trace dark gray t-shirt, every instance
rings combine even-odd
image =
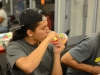
[[[13,69],[16,74],[19,75],[51,75],[53,64],[54,60],[54,56],[53,49],[54,51],[53,46],[54,45],[50,44],[48,45],[47,50],[46,50],[42,59],[39,65],[31,74],[27,74],[22,71],[14,65],[16,61],[17,60],[22,57],[24,57],[28,55],[38,47],[39,46],[33,45],[35,46],[28,44],[30,43],[28,43],[23,39],[24,40],[20,40],[11,42],[7,48],[7,59],[9,63]]]
[[[100,40],[99,40],[98,39],[98,34],[95,34],[95,33],[91,35],[82,40],[80,43],[70,50],[69,51],[69,52],[73,58],[75,60],[79,63],[84,63],[90,65],[100,65],[100,64],[98,64],[100,61],[96,62],[95,62],[98,57],[99,59],[100,55],[100,46],[99,48],[100,45],[98,45],[98,41]],[[67,74],[70,75],[92,75],[92,74],[77,70],[70,68],[68,68]]]

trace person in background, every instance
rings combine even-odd
[[[2,7],[2,1],[0,1],[0,33],[5,32],[9,31],[8,30],[8,20],[7,15],[3,8]]]
[[[22,12],[19,17],[19,21],[20,25],[18,29],[18,30],[13,33],[13,36],[10,43],[7,48],[6,53],[7,51],[6,56],[8,61],[10,65],[13,70],[13,72],[17,75],[62,75],[62,71],[60,61],[60,54],[65,47],[62,43],[58,42],[54,43],[56,44],[54,45],[50,43],[54,37],[58,37],[58,35],[57,33],[53,31],[49,31],[49,29],[47,25],[47,19],[44,14],[42,10],[35,8],[33,9],[27,9]]]
[[[26,0],[18,0],[18,13],[21,13],[24,9],[25,11],[25,6]]]
[[[93,33],[93,34],[86,37],[81,41],[80,41],[78,45],[77,45],[73,48],[63,55],[61,59],[62,63],[67,64],[65,65],[69,66],[68,70],[67,71],[67,75],[99,75],[100,73],[100,33]]]

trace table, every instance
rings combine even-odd
[[[0,46],[0,54],[5,53],[5,48],[4,50],[3,46]]]
[[[8,41],[12,38],[12,32],[8,32],[6,33],[1,33],[0,36],[0,54],[3,53],[5,53],[5,48],[4,50],[3,44],[7,45]]]
[[[3,46],[4,43],[6,47],[7,43],[8,45],[8,41],[12,38],[12,32],[7,32],[9,33],[4,33],[0,34],[0,54],[6,53],[5,52],[5,48]],[[0,66],[0,71],[1,69],[1,64]]]

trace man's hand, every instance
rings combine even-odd
[[[63,51],[65,47],[64,44],[63,44],[59,42],[58,42],[54,44],[55,48],[54,52],[55,54],[59,54]]]
[[[96,75],[100,74],[100,66],[94,66],[93,69],[92,74],[95,75]]]

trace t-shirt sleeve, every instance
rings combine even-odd
[[[93,39],[89,39],[84,41],[83,41],[79,44],[70,50],[69,51],[70,54],[73,58],[75,60],[79,63],[81,63],[87,59],[91,56],[95,46],[93,45],[95,45],[95,41]]]
[[[10,44],[9,45],[7,48],[6,52],[6,56],[8,61],[12,68],[13,67],[14,67],[15,62],[20,58],[23,57],[27,56],[20,46],[17,42],[13,42]]]
[[[51,53],[52,58],[54,58],[54,48],[53,44],[50,43],[48,47],[49,47],[50,55]]]

